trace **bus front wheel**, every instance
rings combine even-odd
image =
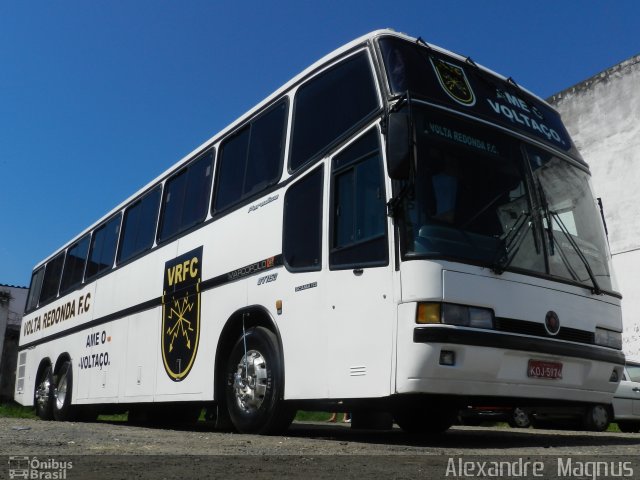
[[[248,329],[245,335],[239,338],[233,348],[227,363],[226,372],[225,397],[229,415],[234,426],[240,433],[279,434],[286,430],[292,421],[295,411],[282,400],[284,384],[283,368],[277,339],[274,333],[262,326]]]

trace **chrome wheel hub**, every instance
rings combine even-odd
[[[49,399],[49,394],[51,386],[50,380],[48,376],[46,376],[39,385],[35,395],[37,404],[41,409],[45,408]]]
[[[65,403],[67,391],[67,377],[65,374],[61,379],[56,389],[54,389],[54,397],[56,402],[56,406],[58,410],[62,409]]]
[[[257,411],[263,403],[265,397],[267,386],[267,366],[266,361],[260,352],[254,350],[250,350],[239,360],[234,378],[234,383],[233,388],[237,404],[243,412],[250,413]]]

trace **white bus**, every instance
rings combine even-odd
[[[289,426],[296,409],[349,410],[356,419],[372,418],[371,412],[389,412],[404,430],[424,432],[445,431],[451,424],[461,405],[537,405],[547,403],[577,406],[595,423],[609,414],[612,397],[622,374],[620,295],[616,293],[602,221],[589,185],[589,172],[553,108],[515,84],[463,57],[388,29],[363,36],[323,58],[96,222],[34,268],[21,334],[15,398],[22,405],[34,405],[41,419],[68,420],[88,410],[117,408],[188,420],[205,404],[215,412],[218,424],[253,433],[277,433]]]

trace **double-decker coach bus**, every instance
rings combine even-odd
[[[604,417],[622,373],[620,294],[616,293],[602,222],[589,184],[590,173],[553,108],[515,83],[466,58],[388,29],[363,36],[321,59],[35,267],[21,330],[15,400],[24,405],[34,405],[41,419],[71,420],[89,406],[160,413],[168,418],[189,418],[204,405],[210,406],[220,425],[229,424],[241,432],[274,433],[287,428],[297,408],[346,409],[365,419],[372,412],[388,412],[406,431],[435,432],[449,428],[460,405],[534,405],[548,402],[581,408],[594,424]]]

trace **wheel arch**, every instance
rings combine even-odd
[[[56,361],[55,367],[53,370],[54,374],[58,374],[59,370],[66,360],[67,361],[71,364],[71,358],[68,352],[64,352],[58,356],[58,358]]]
[[[36,377],[39,377],[42,372],[47,366],[51,366],[52,364],[51,360],[49,357],[45,357],[41,359],[37,370]]]
[[[261,326],[273,332],[276,337],[278,343],[280,358],[280,363],[282,367],[282,378],[286,379],[285,375],[284,356],[283,346],[281,336],[277,325],[269,311],[264,307],[260,305],[252,305],[238,310],[229,317],[224,326],[218,339],[215,357],[214,382],[214,400],[221,401],[224,397],[224,386],[225,376],[224,371],[225,359],[229,357],[236,341],[242,335],[243,329],[243,315],[245,331],[253,327]]]

